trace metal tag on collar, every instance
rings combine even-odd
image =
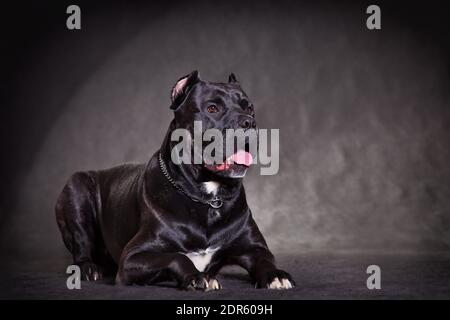
[[[221,207],[222,207],[223,203],[223,202],[220,198],[216,197],[214,198],[207,203],[212,207],[212,208],[217,209]]]

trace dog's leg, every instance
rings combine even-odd
[[[279,289],[291,289],[295,284],[291,276],[286,272],[276,268],[273,256],[267,248],[255,247],[253,248],[248,248],[248,251],[236,257],[236,263],[248,271],[254,283],[256,288]]]
[[[223,249],[225,250],[221,250],[214,254],[213,258],[204,271],[207,276],[209,280],[211,290],[217,290],[222,289],[222,285],[220,283],[217,279],[217,275],[224,266],[229,265],[236,264],[228,257],[232,256],[232,252],[228,249]]]
[[[95,191],[96,187],[90,174],[86,172],[80,172],[74,174],[69,180],[58,199],[55,210],[58,224],[65,244],[68,249],[71,253],[75,264],[81,267],[82,279],[87,280],[95,281],[102,278],[102,272],[93,259],[95,248],[96,233],[95,220],[96,209],[95,196]]]
[[[248,271],[257,288],[278,289],[291,289],[295,284],[295,283],[291,276],[286,272],[277,268],[272,253],[270,252],[264,239],[252,217],[250,217],[244,230],[246,230],[235,242],[232,247],[232,254],[231,254],[233,262],[241,266]]]
[[[178,253],[164,253],[133,250],[137,252],[133,254],[124,254],[121,260],[116,278],[116,283],[125,285],[136,284],[144,285],[147,284],[153,284],[170,279],[175,280],[180,288],[191,290],[197,290],[206,291],[211,289],[208,276],[204,273],[198,271],[190,259],[185,255]]]

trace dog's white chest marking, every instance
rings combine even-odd
[[[214,181],[208,181],[203,183],[204,188],[207,193],[210,194],[216,195],[218,191],[220,185],[218,182]]]
[[[217,251],[221,248],[208,248],[204,250],[200,250],[195,252],[183,253],[185,255],[191,260],[196,268],[202,273],[211,261],[212,257],[216,251]]]

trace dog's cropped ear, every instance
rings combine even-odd
[[[234,73],[231,73],[229,76],[228,83],[236,83],[238,82]]]
[[[189,90],[193,87],[193,85],[200,81],[199,72],[196,70],[189,74],[182,77],[178,80],[174,86],[171,91],[171,101],[172,103],[170,107],[173,110],[177,109],[180,104],[184,99]]]

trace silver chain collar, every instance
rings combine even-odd
[[[221,198],[216,196],[211,199],[212,200],[206,201],[193,197],[189,194],[179,185],[172,179],[162,158],[162,155],[160,151],[158,154],[158,160],[160,168],[163,174],[173,187],[182,193],[190,199],[195,202],[206,204],[215,209],[222,207],[223,203],[222,199]]]

